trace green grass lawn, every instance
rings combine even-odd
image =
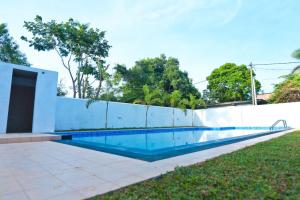
[[[139,200],[144,199],[223,199],[300,199],[300,131],[299,131],[265,142],[210,160],[204,163],[186,167],[180,167],[173,171],[154,179],[148,180],[101,196],[90,198],[94,200],[99,199],[135,199]]]

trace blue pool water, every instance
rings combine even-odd
[[[270,132],[268,127],[222,127],[220,128],[185,128],[134,130],[95,131],[89,132],[74,132],[56,133],[63,135],[72,135],[72,139],[58,141],[62,143],[86,148],[125,156],[139,159],[147,161],[153,161],[206,149],[215,147],[240,141],[270,134],[284,130],[283,128],[278,128]]]

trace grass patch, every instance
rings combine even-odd
[[[110,199],[128,199],[132,200],[149,199],[219,199],[300,199],[300,131],[298,131],[266,142],[260,143],[250,147],[207,161],[202,164],[198,164],[187,167],[181,167],[158,178],[152,179],[133,185],[99,196],[91,198],[91,200]]]

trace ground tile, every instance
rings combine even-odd
[[[63,193],[52,197],[46,200],[81,200],[85,198],[85,196],[76,191],[71,191],[69,192]]]
[[[23,190],[21,186],[18,182],[14,177],[4,177],[6,178],[1,178],[0,181],[0,195],[6,195],[15,193],[20,192],[24,191]]]
[[[103,194],[110,191],[115,190],[119,188],[120,188],[120,186],[116,184],[106,182],[106,183],[100,185],[89,187],[83,188],[78,191],[86,198],[92,197],[101,194]]]
[[[42,200],[51,198],[59,195],[64,193],[74,191],[73,189],[65,185],[55,185],[57,186],[47,187],[44,186],[40,187],[36,187],[33,189],[25,190],[25,192],[31,200]]]
[[[19,191],[21,192],[16,192],[9,194],[4,195],[0,195],[0,200],[30,200],[23,191]]]
[[[131,175],[132,176],[125,177],[116,181],[116,184],[120,186],[121,187],[122,187],[133,184],[140,182],[144,180],[145,180],[145,178],[137,176]]]

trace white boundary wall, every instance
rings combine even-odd
[[[146,114],[147,107],[144,105],[130,104],[126,103],[112,102],[100,101],[92,103],[88,109],[86,106],[87,100],[62,97],[57,97],[56,112],[56,123],[55,130],[69,130],[90,129],[113,128],[145,128]],[[192,126],[192,111],[188,110],[184,113],[181,109],[166,107],[154,106],[150,106],[148,110],[148,119],[147,121],[148,127],[172,127],[174,122],[174,126]],[[197,117],[195,114],[194,118],[195,124],[199,124]],[[173,118],[173,109],[174,111],[174,121]]]
[[[182,126],[192,126],[193,123],[196,126],[222,127],[229,126],[262,126],[266,127],[270,126],[279,119],[285,119],[290,127],[300,128],[300,102],[295,103],[273,104],[254,106],[250,105],[240,106],[234,106],[196,110],[195,111],[189,110],[185,113],[180,109],[175,109],[168,107],[150,106],[148,112],[148,127],[163,127]],[[56,130],[70,130],[89,129],[112,128],[144,128],[145,124],[147,107],[144,105],[131,104],[114,102],[108,102],[108,109],[106,101],[100,101],[91,104],[89,108],[85,108],[87,100],[77,99],[62,97],[57,97],[56,116]],[[173,117],[174,110],[174,119]]]
[[[233,106],[218,108],[212,108],[200,110],[195,111],[197,115],[201,120],[199,125],[204,126],[216,127],[225,126],[271,126],[276,120],[283,119],[287,121],[287,125],[294,128],[300,128],[300,102],[296,102],[294,103],[271,104],[254,106],[250,105],[238,106]]]

